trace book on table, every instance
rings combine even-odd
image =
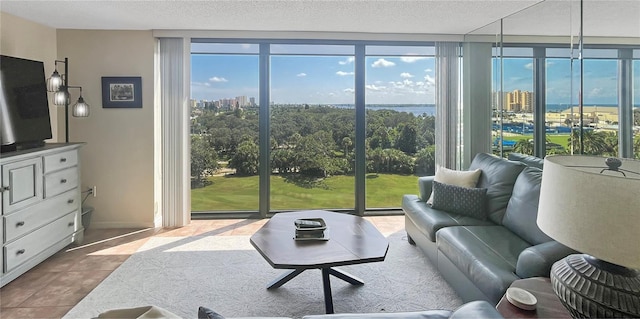
[[[294,222],[295,227],[296,227],[294,240],[328,240],[326,224],[323,219],[319,218],[308,218],[306,219],[296,219]]]

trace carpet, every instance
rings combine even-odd
[[[282,316],[298,318],[308,314],[321,314],[325,312],[321,272],[317,270],[308,270],[279,288],[267,291],[266,285],[285,270],[274,270],[255,250],[249,242],[249,236],[193,236],[189,237],[153,237],[66,314],[64,318],[91,318],[108,309],[156,305],[185,318],[197,318],[198,306],[206,306],[227,317],[260,316]],[[385,261],[381,262],[338,267],[366,281],[363,286],[353,286],[337,278],[331,278],[331,282],[335,313],[344,313],[416,311],[430,309],[453,309],[461,305],[461,301],[418,247],[408,244],[405,231],[400,231],[388,236],[390,247]]]

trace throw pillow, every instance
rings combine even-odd
[[[200,306],[198,309],[198,319],[224,319],[224,317],[216,312],[208,308]]]
[[[472,188],[476,187],[477,184],[482,172],[478,169],[470,171],[462,171],[452,170],[444,167],[438,166],[433,180],[445,184],[463,187]],[[426,204],[433,205],[433,189],[431,195]]]
[[[434,198],[432,207],[441,210],[456,214],[468,216],[483,220],[487,218],[487,215],[485,201],[487,190],[486,188],[469,188],[439,183],[434,181],[433,184],[434,191],[433,189]]]

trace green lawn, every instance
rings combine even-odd
[[[279,176],[271,176],[271,209],[276,210],[323,208],[354,208],[354,176],[336,176],[330,177],[310,188],[296,185]],[[212,183],[204,188],[192,189],[191,194],[192,211],[236,211],[241,210],[258,211],[258,176],[242,177],[224,177],[220,176],[208,178]],[[402,194],[418,194],[417,176],[407,175],[381,174],[368,174],[366,181],[367,192],[366,201],[367,207],[372,208],[401,207]]]
[[[546,137],[550,142],[558,144],[566,148],[568,147],[568,141],[571,135],[567,134],[547,134]],[[516,142],[522,139],[533,139],[533,134],[527,135],[505,136],[504,139],[505,141],[509,140],[510,141],[514,141]]]

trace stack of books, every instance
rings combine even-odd
[[[327,227],[325,221],[321,218],[310,218],[306,219],[296,219],[294,222],[295,228],[295,240],[328,240],[327,231]]]

